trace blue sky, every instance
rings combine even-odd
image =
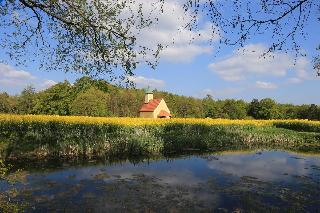
[[[140,88],[148,86],[178,94],[203,98],[206,94],[210,94],[216,99],[235,98],[250,101],[254,98],[261,98],[270,97],[281,103],[309,104],[313,103],[320,104],[320,82],[312,68],[312,57],[317,54],[316,48],[320,43],[319,14],[315,13],[311,15],[305,30],[308,34],[305,40],[301,40],[302,48],[306,53],[306,57],[295,57],[294,52],[276,52],[270,57],[264,59],[260,57],[271,42],[271,35],[266,34],[252,39],[244,47],[239,49],[223,45],[218,52],[218,45],[219,35],[211,35],[212,24],[203,17],[200,28],[190,32],[181,30],[181,26],[189,19],[184,16],[179,1],[171,1],[164,7],[168,12],[160,16],[159,23],[141,32],[138,40],[141,44],[153,47],[158,41],[169,46],[162,52],[159,65],[155,70],[143,65],[139,66],[135,72],[136,76],[131,78]],[[0,63],[0,91],[5,91],[11,94],[17,94],[27,85],[31,84],[39,90],[46,88],[55,83],[66,79],[72,82],[82,76],[78,74],[53,71],[40,71],[36,62],[27,62],[26,66],[16,66],[8,60],[5,54],[1,50],[0,59],[7,60],[8,64]],[[213,37],[214,42],[210,45],[208,40]],[[190,38],[196,38],[192,44]]]

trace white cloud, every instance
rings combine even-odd
[[[293,78],[289,78],[287,82],[287,83],[292,84],[297,84],[302,82],[302,79],[295,77],[291,77]]]
[[[44,80],[42,84],[41,85],[41,89],[46,89],[55,85],[56,84],[58,83],[52,80]]]
[[[267,49],[264,44],[251,44],[237,50],[233,51],[232,55],[229,56],[217,62],[210,64],[209,67],[212,71],[216,73],[223,79],[227,81],[238,81],[243,80],[254,77],[266,76],[281,77],[286,77],[290,69],[296,75],[295,78],[303,80],[310,79],[309,75],[308,70],[310,66],[310,62],[305,58],[298,58],[296,62],[294,57],[284,53],[271,53],[262,58],[263,53],[265,53]]]
[[[0,78],[3,79],[22,79],[27,80],[34,79],[37,78],[30,73],[22,70],[18,70],[9,65],[1,63],[0,64]]]
[[[0,89],[2,89],[8,91],[12,91],[19,92],[24,88],[29,85],[35,86],[34,87],[38,90],[40,90],[45,89],[57,83],[52,80],[44,80],[40,79],[33,75],[29,72],[23,70],[19,70],[11,66],[6,64],[0,63]]]
[[[36,78],[29,73],[25,71],[11,69],[13,68],[7,65],[4,65],[4,66],[0,68],[0,75],[1,75],[6,78],[23,79],[33,79]]]
[[[136,0],[131,7],[135,10],[138,10],[140,4],[142,4],[142,10],[144,15],[148,14],[152,20],[159,20],[148,27],[138,31],[134,28],[131,32],[137,36],[137,45],[145,46],[153,50],[157,49],[157,44],[162,44],[165,48],[160,55],[161,59],[172,62],[190,62],[198,55],[211,53],[212,49],[208,44],[209,41],[215,41],[219,39],[218,28],[207,22],[198,30],[189,30],[186,28],[187,24],[191,22],[193,16],[189,12],[185,12],[181,2],[172,0],[163,2],[163,7],[160,7],[160,3],[157,4],[158,1],[154,0],[150,1]],[[151,58],[148,54],[146,57]],[[163,12],[161,12],[162,8]]]
[[[299,78],[301,80],[308,80],[312,79],[312,77],[308,71],[309,70],[307,70],[310,65],[310,61],[305,58],[301,58],[297,59],[295,66],[296,76],[296,78]]]
[[[212,49],[213,48],[207,47],[202,47],[195,45],[191,45],[187,46],[175,46],[169,47],[163,50],[160,55],[161,58],[166,60],[170,62],[186,62],[191,61],[197,56],[202,54],[211,53]]]
[[[244,89],[246,88],[236,87],[228,87],[230,88],[214,89],[215,90],[211,89],[208,88],[201,91],[200,94],[196,95],[196,97],[203,98],[207,96],[205,95],[210,95],[214,98],[223,98],[221,99],[230,98],[234,98],[234,95],[238,94],[246,90]]]
[[[25,86],[29,84],[37,78],[30,73],[22,70],[18,70],[11,66],[6,64],[0,63],[0,82],[2,86],[11,87],[21,86]]]
[[[211,89],[205,89],[200,92],[200,93],[197,97],[203,98],[207,96],[208,95],[210,95],[214,97],[216,93]]]
[[[275,89],[279,87],[275,84],[270,82],[256,81],[256,85],[255,83],[256,88],[265,89]]]
[[[17,86],[17,82],[15,81],[14,81],[7,79],[0,79],[0,85],[8,87],[9,86]]]
[[[155,79],[151,78],[147,78],[143,76],[128,76],[128,80],[129,80],[133,82],[139,87],[146,87],[150,86],[152,88],[161,88],[165,86],[165,82],[162,80]]]

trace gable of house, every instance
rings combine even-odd
[[[165,103],[164,99],[161,99],[160,103],[159,104],[154,111],[154,117],[157,118],[161,111],[165,111],[170,114],[170,112],[169,108],[168,108],[166,103]]]

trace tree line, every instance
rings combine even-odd
[[[119,87],[113,85],[104,80],[97,80],[86,77],[82,77],[73,84],[67,81],[61,82],[43,91],[36,92],[34,88],[30,86],[26,87],[19,95],[11,96],[6,93],[0,93],[0,113],[27,114],[71,115],[100,116],[127,117],[134,117],[138,116],[139,110],[144,100],[144,89],[131,89]],[[171,93],[160,91],[155,91],[154,98],[164,98],[174,117],[218,118],[239,119],[299,119],[320,120],[320,107],[314,104],[295,105],[291,104],[280,104],[269,98],[259,100],[254,98],[250,103],[240,100],[231,99],[221,100],[214,100],[212,96],[208,95],[202,99],[177,95]]]

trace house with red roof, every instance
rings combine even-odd
[[[164,100],[165,99],[153,99],[153,93],[152,91],[148,89],[145,94],[145,98],[144,103],[141,107],[139,113],[140,117],[145,118],[171,118],[172,116],[169,109],[166,104]]]

